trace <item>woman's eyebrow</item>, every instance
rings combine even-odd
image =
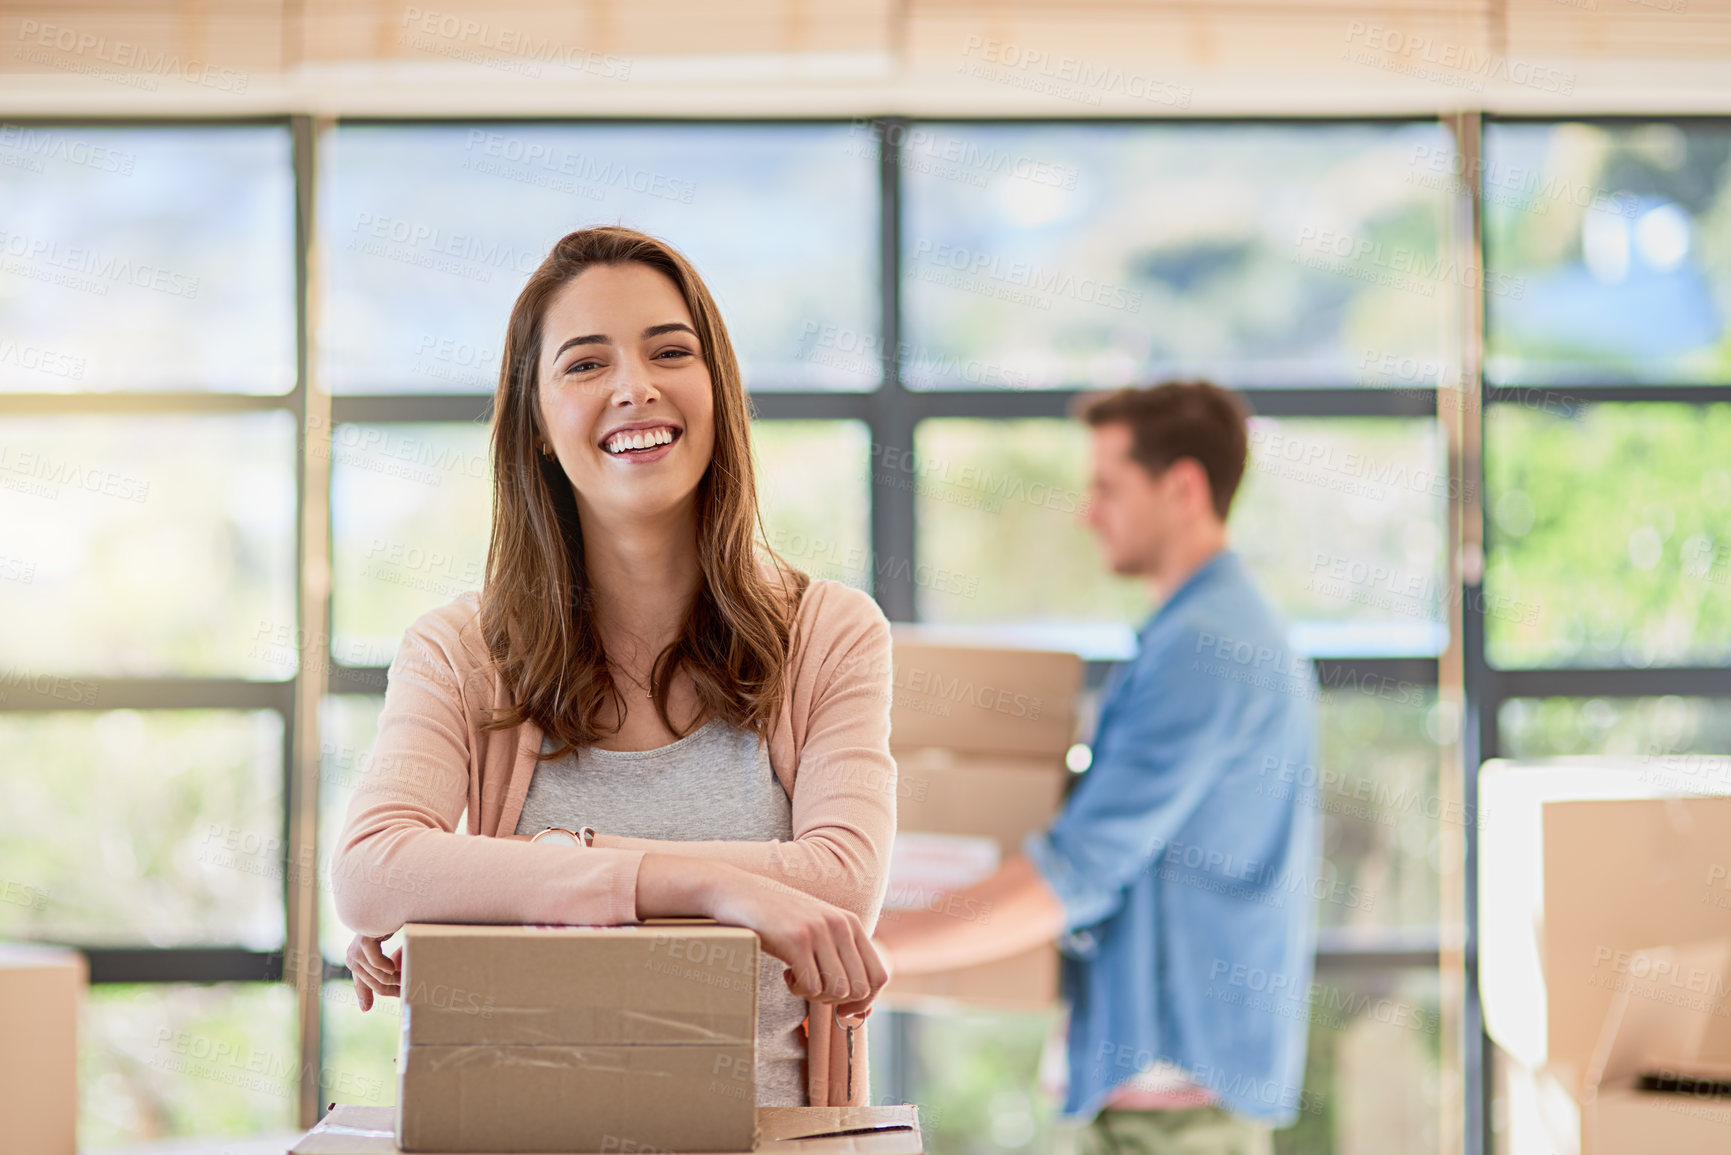
[[[554,356],[555,360],[569,348],[582,345],[613,345],[612,339],[604,334],[592,334],[569,339],[560,345]],[[697,337],[694,329],[682,322],[670,322],[647,327],[642,334],[642,338],[647,339],[674,331],[683,331]]]

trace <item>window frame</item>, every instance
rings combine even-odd
[[[901,375],[903,140],[914,123],[1021,125],[1076,124],[1305,125],[1438,123],[1431,117],[1038,118],[1010,117],[622,118],[332,118],[293,114],[261,117],[15,117],[12,123],[35,128],[107,128],[287,126],[291,132],[294,191],[295,382],[291,392],[274,396],[197,391],[133,393],[0,393],[0,416],[287,411],[296,418],[296,602],[312,640],[295,678],[268,683],[232,678],[91,678],[94,705],[72,704],[24,689],[0,702],[0,710],[234,708],[275,710],[283,717],[285,950],[269,953],[222,947],[173,949],[86,947],[93,982],[295,982],[302,1054],[320,1055],[322,982],[348,978],[348,970],[319,954],[317,898],[308,872],[287,870],[289,862],[315,860],[319,781],[318,706],[329,693],[381,694],[385,669],[344,665],[332,655],[330,583],[308,583],[307,574],[330,571],[330,454],[308,434],[330,435],[337,424],[488,420],[493,398],[484,394],[329,395],[313,377],[310,363],[317,152],[324,133],[340,125],[490,124],[741,125],[875,123],[879,136],[877,237],[883,380],[872,392],[768,391],[750,395],[756,417],[766,420],[852,419],[865,423],[874,443],[912,451],[918,423],[932,417],[1065,417],[1078,391],[909,390]],[[1453,756],[1466,813],[1477,809],[1477,766],[1499,754],[1498,712],[1508,698],[1564,696],[1643,697],[1668,694],[1731,698],[1731,669],[1718,667],[1494,669],[1486,660],[1482,589],[1483,554],[1462,549],[1462,533],[1482,533],[1481,510],[1450,506],[1449,569],[1462,578],[1447,651],[1439,658],[1324,658],[1317,663],[1324,686],[1370,675],[1399,679],[1459,695],[1463,725]],[[1319,944],[1318,969],[1454,967],[1464,985],[1461,1019],[1459,1135],[1469,1153],[1494,1150],[1489,1108],[1494,1048],[1483,1030],[1476,975],[1477,831],[1465,824],[1459,942],[1447,946],[1441,925],[1370,942],[1324,933]],[[1482,287],[1463,316],[1463,416],[1450,450],[1452,475],[1481,493],[1485,478],[1480,443],[1486,406],[1542,401],[1544,387],[1487,386],[1481,369],[1488,305]],[[1257,414],[1277,417],[1440,416],[1438,388],[1394,391],[1346,387],[1242,390]],[[878,556],[916,557],[916,494],[872,479],[869,545]],[[1567,388],[1580,401],[1731,403],[1731,385],[1636,385],[1608,382]],[[1731,127],[1731,118],[1653,115],[1607,117],[1497,116],[1496,123],[1705,124]],[[915,585],[910,569],[880,576],[874,596],[892,621],[915,621]],[[1476,181],[1459,200],[1461,242],[1483,268],[1483,188]],[[1441,119],[1470,165],[1480,157],[1489,113],[1468,112]],[[319,1118],[319,1062],[302,1062],[299,1104],[303,1126]],[[891,1056],[911,1056],[904,1016],[887,1015]],[[892,1093],[906,1094],[910,1064],[901,1060],[888,1073]],[[1089,662],[1086,683],[1097,689],[1111,664]]]

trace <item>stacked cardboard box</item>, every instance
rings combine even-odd
[[[747,1151],[754,1144],[757,938],[751,931],[699,921],[671,921],[640,926],[608,927],[409,924],[404,930],[397,1142],[407,1152]]]
[[[4,1138],[0,1146],[8,1155],[75,1155],[77,1108],[76,1054],[80,1007],[89,977],[85,956],[78,951],[41,945],[0,943],[0,1117],[4,1118]]]
[[[893,695],[891,745],[897,765],[898,838],[885,910],[926,907],[960,918],[986,920],[992,916],[955,894],[1019,852],[1024,836],[1049,825],[1059,808],[1069,776],[1064,756],[1075,740],[1077,702],[1083,679],[1083,661],[1073,653],[954,644],[935,631],[900,625],[892,628]],[[1056,1004],[1059,965],[1055,946],[1043,945],[1006,960],[939,973],[894,977],[884,996],[887,1005],[916,1006],[942,1001],[990,1009],[1042,1010]]]

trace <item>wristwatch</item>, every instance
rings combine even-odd
[[[592,847],[596,831],[592,826],[586,825],[574,831],[566,828],[547,827],[531,837],[529,841],[557,845]]]

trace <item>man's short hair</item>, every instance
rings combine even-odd
[[[1143,387],[1126,387],[1107,394],[1083,398],[1079,417],[1091,427],[1120,423],[1128,425],[1132,434],[1131,457],[1155,477],[1180,458],[1194,458],[1206,472],[1213,507],[1220,520],[1225,521],[1246,465],[1248,452],[1247,407],[1238,394],[1203,380],[1188,380]]]

